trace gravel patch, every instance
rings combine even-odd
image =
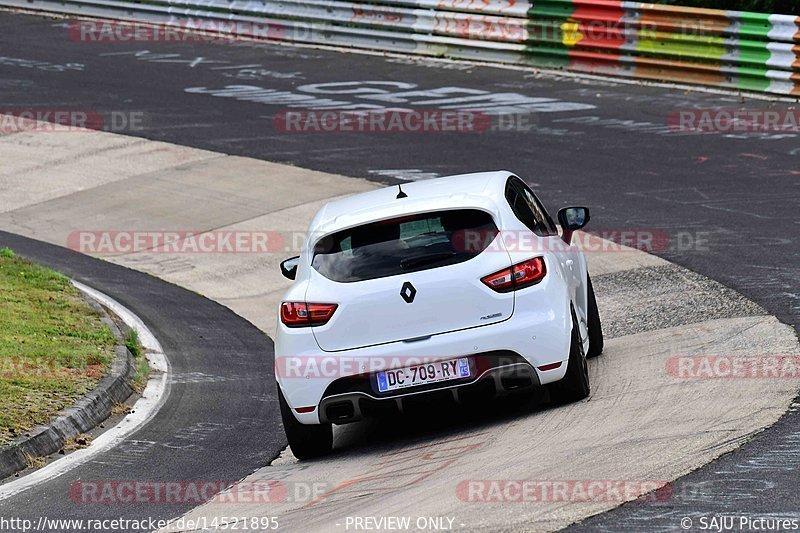
[[[599,276],[592,278],[598,301],[605,337],[610,338],[718,319],[766,315],[766,311],[758,305],[724,285],[676,265],[666,265],[625,271]]]

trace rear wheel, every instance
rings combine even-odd
[[[587,360],[580,337],[577,319],[573,311],[572,315],[573,325],[572,329],[570,351],[566,375],[563,379],[551,385],[550,390],[551,399],[558,403],[570,403],[579,401],[589,396],[590,388]]]
[[[596,299],[591,280],[587,274],[587,304],[588,324],[587,322],[589,341],[589,348],[586,357],[591,358],[599,356],[603,352],[604,344],[603,332],[598,309]]]
[[[332,449],[332,424],[305,425],[298,422],[286,401],[279,386],[278,391],[281,414],[285,432],[291,449],[294,456],[301,460],[314,458],[328,454]]]

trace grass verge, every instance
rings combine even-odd
[[[129,329],[125,337],[125,345],[134,357],[134,363],[136,372],[133,378],[133,388],[137,393],[141,393],[145,387],[149,377],[149,363],[145,356],[143,347],[139,339],[138,332],[133,329]]]
[[[27,432],[38,424],[45,423],[94,387],[106,373],[114,357],[115,337],[94,309],[90,307],[66,277],[54,271],[19,258],[6,248],[0,251],[0,445],[8,444],[12,439]]]

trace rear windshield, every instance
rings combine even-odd
[[[483,211],[470,209],[432,212],[380,221],[345,230],[326,236],[315,245],[312,266],[326,278],[339,282],[354,282],[425,270],[464,262],[480,254],[491,244],[498,232],[491,215]]]

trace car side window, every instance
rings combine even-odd
[[[546,235],[557,235],[558,232],[554,222],[538,198],[527,185],[520,181],[520,186],[522,187],[524,196],[530,207],[533,211],[537,219],[541,221],[546,228]]]
[[[551,218],[535,195],[521,180],[512,177],[508,181],[506,187],[506,198],[510,206],[518,219],[537,235],[542,236],[548,236],[557,235],[557,230]]]

